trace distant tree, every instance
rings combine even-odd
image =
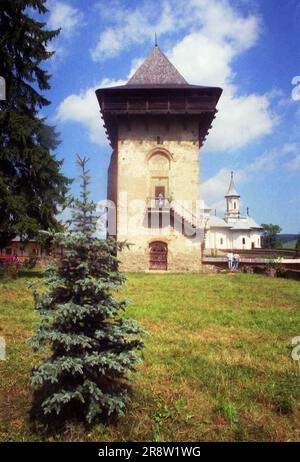
[[[300,232],[297,238],[295,246],[295,250],[300,251]]]
[[[279,225],[273,224],[262,224],[260,225],[264,228],[263,235],[263,247],[273,249],[282,247],[282,243],[279,238],[278,235],[281,231],[281,227]]]
[[[29,238],[35,237],[39,229],[58,228],[59,224],[57,218],[58,206],[63,203],[70,182],[60,171],[62,162],[57,160],[53,153],[59,142],[54,128],[46,124],[46,119],[40,115],[40,110],[51,103],[44,97],[44,91],[50,88],[49,82],[50,74],[41,65],[54,54],[48,51],[48,44],[59,32],[59,30],[47,31],[44,23],[32,18],[30,9],[42,15],[47,13],[46,0],[1,0],[0,11],[0,73],[6,80],[6,100],[0,102],[0,248],[2,248],[16,235]]]
[[[78,157],[78,163],[82,169],[82,187],[80,199],[74,201],[70,230],[54,234],[54,241],[64,246],[64,255],[57,266],[50,270],[46,284],[48,291],[41,294],[35,294],[36,307],[41,317],[41,322],[32,341],[35,348],[41,350],[44,345],[50,347],[52,353],[33,369],[32,384],[35,391],[35,396],[32,416],[47,422],[53,422],[52,418],[62,423],[68,418],[75,418],[83,420],[90,424],[98,418],[124,414],[128,394],[129,378],[140,358],[136,351],[144,347],[140,337],[143,332],[133,320],[119,314],[125,310],[126,300],[116,300],[112,294],[124,284],[124,276],[114,270],[117,261],[116,250],[124,245],[111,238],[101,239],[94,236],[95,224],[95,204],[89,201],[87,188],[89,177],[86,167],[87,159]]]

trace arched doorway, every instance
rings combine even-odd
[[[152,270],[167,270],[167,259],[168,247],[166,243],[160,241],[156,241],[149,244],[149,269]]]

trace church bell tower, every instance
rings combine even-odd
[[[222,92],[222,88],[190,85],[170,62],[157,45],[156,45],[148,57],[125,85],[100,89],[96,92],[108,138],[113,149],[108,172],[108,198],[115,207],[115,229],[108,232],[120,241],[125,240],[132,244],[129,249],[122,250],[119,255],[121,269],[127,271],[167,270],[174,271],[198,271],[201,266],[201,244],[203,236],[199,229],[198,210],[200,198],[199,169],[199,151],[208,133],[216,113],[216,106]]]
[[[237,192],[234,182],[233,176],[233,172],[231,172],[231,178],[229,188],[227,193],[225,197],[226,199],[227,207],[225,215],[225,217],[229,222],[231,218],[232,219],[236,220],[236,219],[240,218],[240,196]]]

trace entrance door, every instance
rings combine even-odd
[[[150,243],[149,250],[149,269],[152,270],[167,270],[167,252],[168,248],[166,243],[158,241]]]

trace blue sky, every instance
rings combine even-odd
[[[237,188],[241,195],[243,209],[250,208],[250,213],[257,222],[278,223],[285,232],[296,233],[300,231],[300,46],[299,37],[300,15],[300,0],[193,0],[129,1],[113,0],[109,2],[102,0],[48,0],[49,13],[46,18],[49,28],[62,27],[60,36],[50,46],[57,52],[47,65],[52,74],[51,89],[47,96],[53,103],[43,111],[50,123],[56,125],[62,142],[57,151],[57,157],[64,159],[63,172],[71,177],[76,177],[75,156],[78,152],[91,158],[92,196],[95,201],[106,198],[107,168],[111,151],[102,126],[94,88],[124,83],[153,48],[155,30],[158,35],[159,46],[183,75],[189,83],[221,86],[224,91],[218,106],[219,112],[206,142],[201,151],[201,186],[204,200],[222,216],[225,203],[223,197],[228,187],[230,171],[234,169]],[[76,181],[72,187],[75,193],[79,187]]]

